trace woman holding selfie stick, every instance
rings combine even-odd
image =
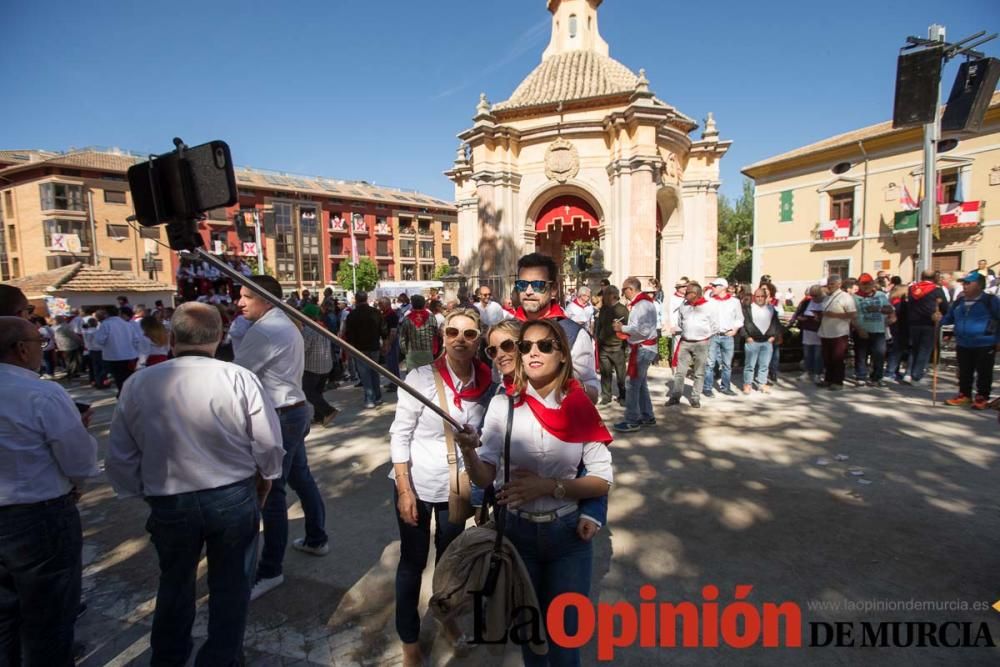
[[[584,535],[586,523],[580,516],[579,500],[607,495],[613,478],[610,451],[606,445],[613,440],[579,382],[573,379],[568,341],[559,323],[545,319],[524,323],[518,338],[518,351],[511,393],[515,397],[510,442],[511,480],[502,479],[501,465],[509,406],[508,396],[498,396],[490,403],[480,439],[471,425],[456,437],[471,479],[482,487],[501,481],[498,502],[507,507],[505,533],[517,549],[528,570],[545,618],[549,604],[558,594],[571,592],[589,595],[593,553],[592,543]],[[535,655],[525,643],[522,653],[525,665],[580,665],[579,651],[550,644],[547,657]],[[578,617],[571,609],[565,618],[565,630],[570,636],[577,632]],[[581,461],[587,467],[587,475],[576,478]]]
[[[390,429],[391,452],[393,467],[390,478],[394,480],[394,500],[401,543],[401,553],[396,575],[396,630],[403,644],[404,666],[421,665],[423,659],[418,641],[420,632],[420,617],[417,610],[422,576],[428,558],[432,517],[436,524],[434,539],[436,561],[465,527],[449,522],[449,489],[451,469],[449,461],[449,439],[445,429],[452,429],[441,417],[427,409],[408,392],[399,392],[395,418]],[[407,375],[407,382],[418,392],[443,406],[460,424],[470,424],[476,428],[482,424],[487,404],[494,392],[490,368],[476,359],[480,340],[480,319],[475,309],[455,309],[446,317],[444,329],[445,353],[433,363],[418,368]],[[444,629],[456,647],[461,643],[460,631],[453,625]],[[443,390],[443,401],[438,386]]]

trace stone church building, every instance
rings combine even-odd
[[[598,10],[603,0],[547,0],[548,11],[552,14],[551,38],[540,63],[503,102],[492,104],[482,94],[471,127],[458,135],[461,141],[453,167],[444,173],[455,183],[460,245],[456,250],[463,271],[471,277],[495,278],[506,292],[519,255],[538,250],[561,259],[564,249],[575,240],[598,240],[604,253],[604,263],[616,284],[629,275],[659,279],[668,286],[681,275],[699,280],[716,274],[718,164],[732,142],[721,140],[710,112],[698,139],[689,136],[699,124],[654,94],[642,69],[637,74],[609,56],[609,47],[598,30]]]

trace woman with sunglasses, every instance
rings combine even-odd
[[[512,384],[516,364],[517,350],[517,339],[522,325],[519,321],[511,319],[503,321],[489,328],[487,332],[486,341],[487,346],[485,350],[487,357],[491,360],[501,379],[503,384]]]
[[[444,429],[449,428],[439,416],[428,410],[408,392],[399,392],[395,418],[390,429],[391,452],[393,467],[390,478],[394,480],[394,500],[401,543],[400,558],[395,579],[396,601],[395,619],[397,632],[403,644],[404,665],[421,665],[423,660],[418,642],[420,631],[420,617],[417,610],[422,574],[427,562],[432,518],[436,524],[434,539],[436,561],[465,527],[450,523],[448,513],[449,481],[448,441]],[[479,428],[495,388],[489,367],[476,359],[480,341],[480,319],[475,309],[455,309],[447,315],[444,327],[444,354],[431,364],[419,367],[407,375],[407,382],[418,392],[438,404],[444,403],[452,416],[460,423]],[[458,645],[461,634],[455,624],[445,628],[450,639]],[[443,402],[438,395],[439,382],[444,394]]]
[[[612,440],[597,411],[577,380],[573,380],[568,341],[560,325],[550,319],[525,323],[519,336],[513,384],[508,391],[514,397],[510,449],[511,480],[503,479],[501,464],[510,402],[507,396],[497,396],[489,405],[480,440],[474,428],[467,427],[457,437],[471,480],[483,487],[501,481],[497,502],[507,507],[505,534],[513,543],[526,566],[541,605],[541,618],[545,618],[549,604],[559,594],[571,592],[589,596],[593,555],[592,542],[585,537],[586,521],[581,518],[579,501],[607,495],[613,479],[611,455],[607,446]],[[566,649],[550,643],[548,656],[536,656],[525,644],[522,653],[525,665],[580,665],[579,649]],[[566,613],[565,628],[570,637],[577,633],[578,617],[572,609]],[[587,475],[577,478],[580,462],[586,466]]]

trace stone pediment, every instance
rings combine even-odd
[[[816,192],[827,192],[837,190],[852,188],[862,185],[862,180],[853,178],[843,177],[838,177],[818,188]]]

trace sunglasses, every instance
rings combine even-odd
[[[534,292],[547,292],[552,281],[537,280],[527,281],[529,280],[514,280],[514,287],[517,292],[524,292],[530,286]]]
[[[494,359],[499,351],[509,354],[515,351],[517,345],[513,339],[508,339],[503,341],[497,346],[488,346],[485,351],[489,359]]]
[[[554,350],[559,352],[560,348],[558,341],[554,339],[544,339],[535,341],[524,340],[517,343],[518,350],[523,355],[528,355],[535,345],[541,354],[551,354]]]
[[[477,329],[466,329],[461,331],[455,327],[447,327],[445,330],[445,336],[452,339],[457,338],[461,335],[466,341],[473,341],[480,337],[480,331]]]

